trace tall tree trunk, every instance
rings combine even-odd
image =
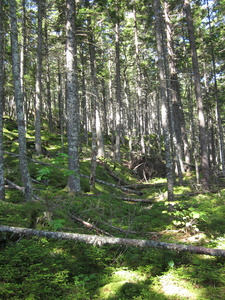
[[[92,150],[91,167],[90,178],[89,183],[90,181],[90,187],[91,191],[94,191],[95,185],[96,174],[97,160],[97,142],[96,121],[96,103],[98,98],[97,89],[96,77],[95,64],[95,50],[93,38],[90,26],[90,20],[88,20],[89,24],[88,28],[89,30],[89,53],[90,57],[91,73],[91,79],[92,83],[91,90],[92,88],[91,97],[91,112],[92,116],[91,120],[92,134]]]
[[[41,132],[41,120],[42,100],[42,84],[41,80],[42,72],[42,0],[38,0],[38,36],[37,53],[37,57],[36,78],[36,87],[35,108],[35,149],[38,154],[42,154]]]
[[[59,113],[58,116],[59,120],[58,121],[60,130],[61,142],[62,146],[62,150],[63,150],[64,144],[64,119],[65,121],[64,114],[64,105],[62,89],[63,89],[62,84],[61,66],[61,61],[62,60],[58,59],[58,109]]]
[[[4,178],[4,163],[3,144],[3,82],[4,78],[3,67],[3,24],[2,20],[3,14],[3,8],[2,1],[0,1],[0,200],[4,200],[5,198]]]
[[[10,0],[10,8],[11,30],[11,34],[12,56],[13,72],[15,96],[17,115],[18,132],[19,150],[19,158],[20,166],[22,177],[24,188],[24,192],[26,201],[31,201],[33,192],[32,189],[32,185],[29,171],[28,166],[27,156],[26,141],[26,135],[24,115],[23,98],[20,75],[20,61],[19,57],[18,34],[17,28],[16,7],[16,0]]]
[[[68,147],[68,167],[69,171],[68,188],[69,192],[74,193],[79,193],[81,189],[80,182],[79,157],[78,149],[79,145],[79,105],[77,91],[76,68],[75,58],[76,52],[75,29],[75,4],[73,0],[67,0],[67,6],[66,39],[66,64],[67,86],[67,125]]]
[[[174,133],[178,163],[180,165],[180,169],[183,174],[184,168],[183,164],[184,154],[183,145],[184,143],[187,154],[188,159],[187,163],[191,164],[190,163],[190,155],[188,151],[188,143],[185,125],[185,120],[183,111],[182,107],[180,91],[180,86],[177,73],[176,61],[175,54],[173,48],[173,36],[171,23],[169,13],[169,5],[165,0],[164,5],[164,11],[165,25],[167,41],[168,57],[169,66],[170,80],[170,85],[172,105],[172,119],[174,127]],[[181,177],[182,179],[182,174]]]
[[[81,130],[84,141],[82,142],[85,142],[88,146],[88,133],[87,122],[88,124],[87,115],[87,103],[88,99],[87,98],[86,81],[86,77],[85,70],[87,69],[86,66],[85,61],[84,50],[82,46],[80,51],[81,67],[81,72],[82,76],[81,81],[82,97],[81,104],[81,114],[82,118],[81,122],[82,124],[82,128]]]
[[[225,160],[224,141],[223,128],[221,120],[221,112],[220,103],[219,99],[217,82],[216,73],[216,66],[214,48],[212,38],[210,40],[210,44],[212,60],[213,75],[214,83],[214,93],[216,105],[215,113],[216,117],[217,129],[217,133],[219,137],[219,155],[220,161],[222,168],[223,176],[225,176]],[[209,9],[208,0],[207,1],[207,5],[208,23],[209,25],[210,35],[212,35],[212,31],[210,14]]]
[[[171,136],[169,130],[169,125],[168,106],[166,86],[165,68],[163,58],[167,54],[163,52],[162,39],[162,29],[160,24],[162,24],[161,19],[161,5],[160,0],[154,0],[154,9],[155,18],[156,38],[157,47],[158,63],[159,73],[160,87],[160,91],[162,104],[161,109],[161,119],[163,131],[165,148],[165,153],[167,173],[167,177],[168,199],[169,201],[173,200],[173,187],[174,183],[173,164],[171,152]]]
[[[27,41],[26,34],[27,36],[26,29],[26,0],[22,0],[22,33],[21,42],[20,61],[20,65],[21,63],[20,70],[21,74],[20,75],[21,79],[21,83],[24,100],[24,112],[25,124],[27,128],[27,124],[28,116],[27,109],[26,92],[24,78],[25,73],[26,69],[26,39]]]
[[[208,157],[207,138],[205,126],[205,122],[203,108],[203,103],[201,89],[201,79],[199,71],[198,59],[197,55],[195,38],[194,31],[194,27],[189,0],[184,0],[184,10],[186,14],[186,20],[188,28],[190,44],[192,60],[193,71],[194,75],[195,93],[197,102],[197,106],[198,122],[199,130],[200,152],[200,160],[202,171],[203,176],[202,181],[203,188],[207,190],[210,188],[210,174]]]
[[[45,36],[45,47],[46,65],[46,76],[47,94],[47,107],[48,115],[47,113],[48,119],[49,132],[53,132],[53,123],[52,112],[52,108],[51,89],[51,81],[50,70],[49,51],[48,33],[47,16],[45,16],[44,30]],[[45,15],[46,13],[46,7],[45,9]]]
[[[115,154],[115,158],[117,162],[120,162],[121,158],[120,148],[121,136],[121,90],[122,92],[121,85],[121,76],[120,55],[120,34],[119,29],[120,31],[120,25],[118,13],[118,2],[116,7],[117,13],[115,28],[115,51],[116,59],[115,60],[116,66],[116,107],[115,111],[116,115],[115,114],[116,128],[116,135]]]
[[[138,29],[136,13],[136,5],[134,1],[133,14],[134,12],[134,30],[135,50],[135,55],[136,69],[137,67],[136,74],[136,85],[137,89],[136,93],[138,105],[138,118],[139,130],[138,135],[139,133],[139,139],[142,153],[145,154],[145,150],[144,133],[144,115],[143,117],[144,104],[142,100],[142,95],[141,74],[140,54],[139,47]]]

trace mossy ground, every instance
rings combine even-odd
[[[224,259],[220,258],[161,250],[132,248],[123,246],[108,246],[99,247],[71,241],[55,241],[42,238],[28,238],[21,236],[2,234],[0,256],[0,299],[115,299],[160,299],[178,300],[187,299],[224,299],[225,274]],[[171,203],[167,202],[165,179],[159,178],[153,180],[142,191],[142,196],[126,193],[117,188],[100,183],[96,183],[95,191],[90,194],[88,179],[81,178],[82,195],[69,195],[65,189],[67,182],[66,165],[67,161],[66,152],[66,140],[62,148],[61,139],[56,135],[43,131],[43,138],[49,156],[36,156],[31,148],[29,166],[34,183],[35,193],[40,199],[30,203],[26,203],[21,192],[10,188],[6,188],[6,199],[0,203],[0,219],[2,225],[36,228],[42,230],[60,231],[93,234],[97,233],[71,217],[76,216],[117,237],[148,239],[177,243],[186,243],[216,248],[225,248],[225,190],[204,194],[187,194],[195,191],[193,175],[186,179],[185,186],[175,186],[176,199]],[[18,185],[22,185],[19,174],[17,133],[12,123],[8,122],[4,132],[5,164],[6,177]],[[103,163],[99,163],[97,169],[97,178],[111,183],[118,184],[106,169],[110,168],[121,180],[133,185],[139,182],[126,166],[126,162],[119,164],[105,158]],[[90,167],[90,145],[82,145],[80,167],[82,174],[89,175]],[[122,196],[143,199],[154,199],[154,203],[137,203],[121,200]],[[33,132],[28,130],[29,140],[33,139]],[[33,160],[38,160],[50,165],[41,165]],[[125,145],[122,151],[127,152]]]

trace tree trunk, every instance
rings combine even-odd
[[[199,128],[200,153],[200,159],[202,171],[203,178],[202,179],[202,184],[204,189],[209,190],[210,188],[210,174],[208,156],[207,142],[207,138],[205,126],[205,122],[203,110],[203,103],[201,89],[201,77],[200,77],[198,61],[194,31],[194,26],[192,18],[190,5],[189,0],[184,0],[184,10],[186,14],[186,20],[188,28],[190,45],[191,50],[192,62],[194,77],[195,88],[195,92],[197,103],[198,124]]]
[[[2,20],[3,14],[3,8],[2,1],[0,1],[0,200],[4,200],[5,198],[4,178],[4,162],[3,143],[3,90],[3,82],[4,78],[3,67],[3,24]]]
[[[77,91],[76,68],[75,58],[76,52],[75,29],[75,4],[73,0],[67,0],[67,7],[66,40],[66,64],[67,86],[67,125],[68,147],[68,167],[69,171],[68,188],[69,192],[74,193],[79,193],[81,189],[80,182],[79,159],[78,146],[79,148],[79,105]]]
[[[161,111],[161,119],[163,131],[165,148],[165,153],[167,173],[167,177],[168,199],[169,201],[173,200],[173,187],[174,183],[173,164],[171,152],[171,136],[169,130],[168,106],[166,86],[165,67],[163,61],[163,57],[165,57],[166,53],[163,53],[162,38],[161,33],[162,35],[162,30],[160,26],[161,22],[161,16],[160,18],[161,10],[161,5],[159,0],[154,0],[154,6],[156,33],[156,41],[157,45],[158,63],[159,72],[160,90],[162,104]]]
[[[164,10],[165,28],[167,40],[168,62],[169,68],[171,99],[171,117],[173,125],[174,142],[177,160],[178,167],[178,171],[180,170],[179,178],[180,178],[182,182],[182,174],[184,171],[183,161],[184,157],[184,153],[182,145],[182,130],[183,132],[184,143],[188,144],[185,126],[184,114],[182,108],[181,98],[180,93],[180,88],[177,74],[177,70],[175,60],[175,54],[173,48],[173,37],[170,18],[169,13],[169,6],[167,2],[164,2]]]
[[[42,154],[41,135],[41,120],[42,100],[42,84],[41,80],[42,72],[42,0],[38,0],[38,38],[37,51],[37,55],[36,86],[35,109],[35,149],[38,154]]]
[[[100,246],[107,244],[114,245],[121,245],[135,247],[141,247],[141,248],[145,247],[159,249],[169,250],[181,252],[187,252],[197,254],[201,254],[213,256],[220,256],[225,257],[225,250],[219,249],[208,248],[196,246],[180,244],[161,242],[150,240],[131,239],[123,238],[119,238],[106,236],[102,236],[82,234],[73,233],[57,232],[43,231],[25,228],[15,227],[6,226],[0,225],[0,232],[9,232],[15,234],[23,235],[28,236],[33,236],[49,238],[63,240],[73,240],[83,242],[89,244]]]
[[[215,114],[216,116],[217,132],[219,144],[219,157],[222,169],[223,175],[224,177],[225,175],[225,160],[224,141],[223,128],[221,118],[221,110],[218,92],[218,88],[216,74],[216,65],[214,49],[212,37],[210,40],[210,44],[212,60],[212,65],[213,71],[212,69],[213,74],[214,84],[214,94],[216,105]],[[210,13],[209,11],[208,0],[207,1],[207,6],[208,22],[210,31],[210,35],[212,35],[212,31]]]
[[[115,151],[114,156],[115,154],[115,160],[120,163],[121,157],[120,149],[121,137],[121,90],[122,92],[121,85],[121,77],[120,56],[120,31],[119,33],[120,27],[119,16],[116,17],[115,32],[115,51],[116,59],[115,57],[116,69],[116,105],[115,112],[116,132],[116,136]],[[118,13],[118,3],[116,9],[117,11],[117,15]]]
[[[26,139],[25,123],[24,118],[23,95],[21,87],[20,72],[20,62],[19,55],[18,36],[17,27],[16,8],[16,4],[15,0],[10,0],[10,8],[11,30],[11,34],[12,56],[13,72],[14,84],[15,96],[17,115],[18,132],[19,152],[19,157],[20,167],[24,188],[24,192],[26,201],[31,201],[33,192],[32,189],[32,185],[29,171],[28,166],[27,158]]]
[[[47,15],[45,18],[44,30],[45,34],[45,47],[46,65],[46,78],[47,96],[47,111],[49,131],[52,132],[53,132],[53,124],[52,111],[52,107],[51,90],[51,86],[50,67],[49,50],[48,33],[47,20],[46,22]],[[46,13],[46,7],[45,9],[45,15]]]
[[[135,55],[136,69],[137,67],[136,74],[136,90],[137,88],[136,94],[138,106],[138,119],[139,133],[138,131],[140,145],[141,147],[141,151],[144,155],[146,151],[144,139],[144,118],[143,114],[144,108],[144,104],[142,99],[142,95],[141,74],[140,54],[139,47],[138,29],[136,13],[136,5],[134,1],[133,14],[134,12],[134,30],[135,50]]]

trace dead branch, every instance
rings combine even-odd
[[[11,185],[11,187],[20,191],[23,193],[24,193],[24,188],[20,186],[19,186],[8,179],[5,178],[5,182],[9,184],[10,187]]]
[[[110,186],[115,188],[120,189],[124,191],[129,193],[133,193],[138,195],[141,196],[142,194],[141,192],[135,191],[131,189],[111,183],[98,179],[95,180],[95,181],[102,184]],[[55,167],[59,169],[64,169],[66,168],[62,168],[58,166],[47,163],[44,163],[40,161],[33,159],[30,160],[33,161],[33,162],[48,166]],[[89,176],[82,174],[80,174],[80,176],[89,180]]]
[[[154,202],[155,201],[148,200],[138,199],[126,197],[116,197],[116,199],[117,199],[130,202],[137,202],[146,203],[153,204]]]
[[[98,179],[96,179],[96,182],[106,185],[119,189],[125,192],[130,193],[136,194],[140,196],[142,195],[142,192],[137,191],[127,188],[123,186],[121,186],[111,183]],[[81,174],[80,175],[81,177],[89,179],[89,176]]]
[[[166,183],[148,183],[144,184],[145,183],[141,184],[135,184],[125,185],[126,188],[137,189],[143,189],[151,187],[161,187],[166,186]]]
[[[85,226],[93,230],[94,230],[100,234],[105,234],[107,236],[112,236],[112,235],[105,231],[86,221],[85,221],[73,214],[69,214],[70,218],[77,221],[81,223]]]
[[[15,227],[6,226],[0,225],[0,232],[9,232],[22,235],[29,236],[34,236],[50,238],[57,239],[70,240],[74,240],[87,243],[87,244],[91,244],[101,246],[105,244],[130,246],[143,247],[155,248],[175,251],[184,252],[188,252],[196,254],[201,254],[213,256],[221,256],[225,257],[225,250],[219,249],[215,249],[202,247],[189,245],[168,243],[149,240],[131,239],[111,237],[81,234],[73,233],[57,232],[43,231],[25,228]]]

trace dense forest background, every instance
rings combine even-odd
[[[92,162],[90,184],[94,186],[95,179],[96,157],[112,157],[119,163],[121,159],[121,146],[128,143],[130,159],[150,156],[166,162],[169,194],[171,198],[175,172],[181,182],[183,172],[195,166],[198,175],[200,169],[203,181],[197,180],[206,189],[210,188],[211,175],[224,174],[223,107],[224,72],[224,5],[223,1],[167,2],[154,1],[150,2],[140,1],[67,1],[3,1],[1,7],[1,112],[6,123],[7,119],[17,119],[20,135],[25,136],[27,125],[35,124],[35,149],[38,154],[42,154],[44,150],[41,130],[60,133],[63,152],[64,138],[67,134],[69,145],[69,170],[78,174],[70,174],[68,187],[72,191],[79,191],[79,146],[84,142],[88,143],[89,132],[92,136]],[[104,144],[106,135],[111,137],[111,151],[106,151]],[[25,157],[21,157],[22,173],[28,172]],[[28,195],[32,188],[27,177],[24,181]],[[25,153],[24,137],[20,137],[21,153]]]
[[[212,258],[185,252],[224,256],[225,238],[224,204],[225,168],[224,137],[225,109],[224,103],[225,37],[225,0],[182,1],[110,0],[38,0],[1,0],[0,5],[0,224],[0,299],[133,299],[222,299],[224,295],[224,261],[222,257]],[[79,242],[63,241],[63,232],[77,233]],[[148,250],[130,247],[143,245],[141,240],[151,240],[150,245],[160,249]],[[91,233],[101,236],[97,238],[78,236]],[[201,246],[201,248],[191,248],[179,243]],[[50,229],[51,237],[60,239],[55,241],[45,235]],[[108,236],[113,245],[104,245]],[[168,292],[168,281],[174,293]],[[85,245],[82,239],[95,245]],[[26,235],[39,235],[39,238]]]

